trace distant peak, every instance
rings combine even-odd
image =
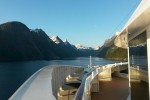
[[[62,42],[67,43],[68,43],[68,40],[67,39]]]
[[[65,41],[63,41],[65,45],[72,45],[68,42],[67,38]]]
[[[7,22],[0,25],[22,25],[27,26],[21,22],[17,21],[9,21],[11,22]]]
[[[100,46],[98,46],[93,49],[95,50],[99,50],[100,48]]]
[[[49,37],[53,40],[58,39],[58,36],[51,36]]]
[[[50,39],[57,44],[64,42],[57,36],[51,36]]]
[[[83,46],[80,44],[76,44],[76,46]]]
[[[4,29],[10,30],[14,29],[18,29],[19,31],[24,30],[29,30],[29,28],[24,24],[18,21],[10,21],[12,22],[8,22],[1,24],[0,23],[1,29],[6,30]]]
[[[78,49],[93,49],[90,47],[86,47],[80,44],[77,44],[74,46]]]
[[[51,38],[58,38],[58,36],[51,36]]]

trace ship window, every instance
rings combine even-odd
[[[144,32],[136,36],[136,35],[136,33],[131,34],[133,35],[128,35],[130,41],[129,42],[129,52],[130,68],[130,78],[131,82],[130,80],[131,88],[131,100],[149,100],[149,95],[148,74],[148,70],[147,53],[147,44],[146,39],[147,39],[146,35],[147,35],[145,30]],[[132,36],[135,36],[133,39],[132,40]]]

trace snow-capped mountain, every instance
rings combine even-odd
[[[51,36],[50,39],[57,44],[63,43],[63,41],[57,36]]]
[[[95,50],[99,50],[101,48],[98,46],[93,49]]]
[[[132,47],[143,47],[147,45],[146,43],[147,42],[143,43],[133,46],[129,46]]]
[[[57,36],[51,36],[50,39],[59,47],[57,48],[61,48],[62,53],[63,51],[68,53],[69,55],[76,56],[85,57],[83,56],[95,55],[95,49],[93,48],[84,46],[80,44],[74,45],[70,44],[67,40],[63,41]],[[65,55],[67,54],[63,54],[61,55]]]
[[[86,47],[80,44],[78,44],[74,46],[76,47],[76,48],[80,50],[83,49],[94,49],[90,47]]]
[[[70,46],[76,48],[74,49],[83,50],[95,50],[95,48],[87,47],[80,44],[74,45],[70,44],[67,39],[64,41],[63,41],[57,36],[50,36],[50,38],[54,43],[58,44],[62,44],[66,46]],[[96,49],[97,49],[97,48],[96,47]]]

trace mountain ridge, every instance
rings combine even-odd
[[[81,51],[76,49],[74,45],[70,44],[68,41],[64,42],[59,38],[61,43],[56,44],[55,42],[51,40],[49,36],[41,29],[30,29],[24,24],[20,22],[16,21],[11,21],[13,22],[9,22],[1,24],[0,25],[0,60],[1,62],[14,61],[20,61],[39,60],[47,60],[60,59],[68,57],[88,56],[92,54],[89,53],[89,51]]]

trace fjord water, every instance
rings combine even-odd
[[[42,68],[43,67],[50,65],[63,65],[80,66],[85,67],[89,65],[89,58],[87,57],[80,57],[76,58],[70,58],[62,60],[43,61],[34,61],[18,62],[4,63],[0,63],[0,100],[6,100],[22,85],[25,81],[26,80],[34,73],[38,70]],[[117,62],[116,61],[112,61],[101,58],[94,57],[93,59],[92,57],[92,64],[93,66],[98,65],[103,65],[113,63]]]

